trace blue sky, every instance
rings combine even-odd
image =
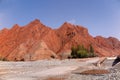
[[[57,28],[61,26],[65,21],[75,24],[84,26],[84,27],[88,28],[89,32],[92,36],[101,35],[105,37],[112,36],[116,37],[120,39],[120,0],[0,0],[0,29],[3,29],[4,27],[11,28],[14,24],[18,24],[22,26],[26,25],[27,24],[37,18],[38,20],[39,18],[41,22],[46,25],[53,28]]]

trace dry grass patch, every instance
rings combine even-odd
[[[91,70],[87,70],[80,73],[81,74],[90,75],[103,74],[108,74],[110,72],[108,70],[100,69],[95,69]]]

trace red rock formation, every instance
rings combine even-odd
[[[97,54],[100,56],[112,56],[120,54],[120,41],[115,38],[112,37],[106,38],[99,36],[95,37],[95,38],[93,37],[89,34],[87,29],[81,26],[75,25],[65,22],[60,28],[56,29],[55,30],[48,27],[43,24],[38,20],[37,19],[26,25],[22,27],[16,24],[10,29],[4,29],[0,31],[0,57],[2,58],[6,58],[9,60],[32,60],[45,59],[49,59],[52,57],[58,57],[57,55],[65,54],[66,50],[69,55],[68,50],[70,53],[71,46],[84,45],[87,49],[89,45],[92,44],[95,50],[96,54]]]

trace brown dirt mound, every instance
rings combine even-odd
[[[80,74],[90,75],[91,73],[92,75],[99,74],[108,74],[110,72],[107,70],[95,69],[91,70],[89,70],[81,72]]]
[[[65,80],[65,78],[61,78],[52,77],[45,79],[46,80]]]

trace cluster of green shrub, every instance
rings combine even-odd
[[[77,47],[73,46],[71,49],[72,53],[71,51],[71,58],[82,58],[95,57],[96,55],[94,53],[94,49],[91,44],[89,47],[89,49],[86,48],[82,45],[78,45]]]

